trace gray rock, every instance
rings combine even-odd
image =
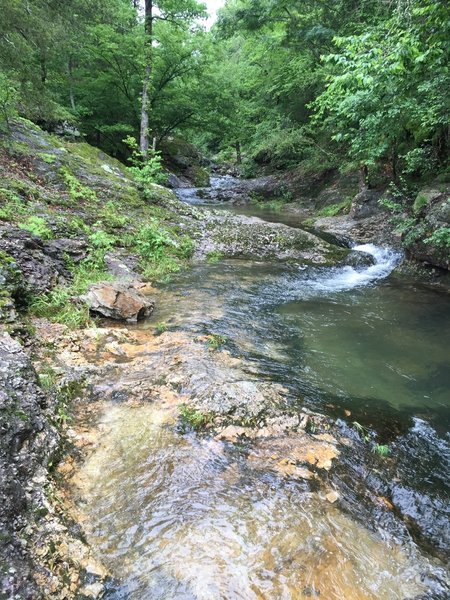
[[[355,268],[364,268],[376,264],[373,256],[365,252],[351,250],[347,256],[345,260],[345,264],[351,266]]]
[[[0,576],[0,586],[6,597],[41,598],[30,575],[33,571],[32,560],[27,551],[20,542],[20,532],[30,523],[36,523],[45,508],[45,498],[42,481],[46,482],[46,471],[47,465],[58,446],[59,437],[55,429],[50,423],[48,416],[48,399],[38,384],[38,378],[29,360],[19,343],[14,340],[5,332],[0,338],[0,501],[1,508],[0,515],[0,561],[2,565]]]
[[[60,261],[61,256],[67,255],[73,262],[77,263],[87,257],[88,245],[86,241],[81,239],[59,238],[61,239],[51,240],[45,244],[46,253]]]
[[[107,252],[104,257],[104,261],[109,272],[117,278],[123,281],[142,281],[141,276],[134,270],[138,264],[138,259],[129,255],[123,256],[118,253],[111,252]]]
[[[380,208],[378,202],[382,195],[382,191],[367,189],[358,193],[353,199],[350,213],[350,217],[357,219],[360,219],[374,216],[380,212]]]
[[[154,306],[154,302],[143,295],[129,282],[101,282],[91,286],[83,299],[87,302],[92,312],[108,318],[130,322],[135,322],[148,316],[153,312]]]
[[[56,285],[60,278],[70,278],[70,273],[65,265],[64,251],[53,243],[47,243],[29,232],[8,224],[0,226],[0,249],[9,254],[16,262],[23,276],[24,287],[36,294],[47,291]]]

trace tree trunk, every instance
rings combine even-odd
[[[238,139],[235,144],[236,156],[237,165],[242,163],[242,159],[240,142]]]
[[[144,159],[148,157],[150,132],[149,129],[149,115],[150,103],[149,98],[152,69],[152,52],[153,30],[153,0],[145,0],[145,40],[144,44],[145,58],[145,71],[143,84],[141,116],[140,139],[140,150]]]
[[[76,111],[76,107],[74,91],[73,65],[73,59],[72,54],[69,58],[68,66],[69,78],[69,94],[70,102],[72,110]]]
[[[360,167],[359,174],[359,191],[361,192],[366,190],[369,189],[368,176],[368,168],[365,164]]]

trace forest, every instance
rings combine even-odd
[[[446,2],[434,0],[307,0],[229,0],[219,12],[218,20],[208,32],[203,25],[206,6],[193,0],[149,2],[110,1],[4,0],[0,28],[0,109],[3,122],[17,113],[49,129],[61,123],[77,128],[88,141],[124,161],[128,151],[124,141],[129,135],[139,140],[142,126],[156,147],[167,137],[175,134],[189,140],[215,159],[240,162],[243,175],[256,175],[262,167],[285,170],[302,164],[309,168],[327,165],[360,170],[364,178],[411,176],[419,179],[444,168],[449,148],[449,8]],[[147,114],[148,126],[140,120]]]

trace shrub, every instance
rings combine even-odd
[[[131,136],[127,136],[123,141],[131,150],[131,157],[128,159],[131,164],[129,169],[138,185],[144,188],[153,183],[159,184],[163,184],[167,182],[167,175],[164,171],[162,165],[162,160],[160,152],[152,151],[146,159],[142,156],[135,138]]]
[[[220,346],[224,344],[226,342],[226,338],[223,336],[219,334],[210,334],[206,336],[206,339],[209,350],[218,350]]]
[[[207,427],[212,421],[212,415],[209,413],[205,413],[193,407],[186,404],[182,404],[180,408],[180,419],[184,429],[193,429],[194,431],[198,431]]]
[[[435,246],[440,249],[445,250],[450,248],[450,227],[442,227],[437,229],[426,239],[423,241],[427,244],[431,244]]]
[[[169,234],[168,231],[160,227],[158,222],[156,219],[152,219],[137,232],[136,246],[143,258],[150,259],[157,259],[162,257],[166,248],[170,247],[175,248],[176,244]]]
[[[42,217],[34,216],[30,216],[25,223],[19,224],[20,228],[28,231],[44,240],[52,239],[53,234],[46,222]]]
[[[218,262],[223,258],[223,254],[220,251],[214,250],[212,251],[211,251],[206,254],[206,258],[207,262],[213,264]]]

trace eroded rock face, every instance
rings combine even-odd
[[[69,278],[70,274],[65,266],[64,254],[67,250],[67,246],[58,247],[55,241],[51,243],[44,242],[38,237],[27,231],[11,225],[7,224],[0,227],[0,249],[13,257],[23,276],[25,286],[35,293],[41,293],[49,290],[58,283],[60,278]]]
[[[378,202],[382,195],[382,191],[367,189],[358,193],[353,199],[350,212],[350,216],[357,219],[372,217],[380,212],[380,208]]]
[[[140,293],[132,283],[126,282],[101,282],[91,286],[84,298],[90,307],[91,312],[101,315],[108,318],[130,322],[135,322],[148,316],[153,312],[154,306],[154,302],[150,300]]]
[[[450,187],[442,190],[432,187],[421,190],[418,194],[414,205],[417,218],[417,222],[412,232],[405,233],[404,240],[408,251],[413,258],[421,262],[448,270],[450,269],[450,249],[446,240],[450,226]]]
[[[46,479],[47,464],[58,445],[59,436],[46,416],[47,400],[38,383],[36,373],[21,346],[6,333],[0,336],[0,509],[0,561],[2,565],[0,572],[0,587],[9,597],[34,598],[41,597],[34,588],[30,575],[33,570],[27,546],[20,544],[21,531],[31,527],[34,519],[38,518],[45,505],[43,483]]]

